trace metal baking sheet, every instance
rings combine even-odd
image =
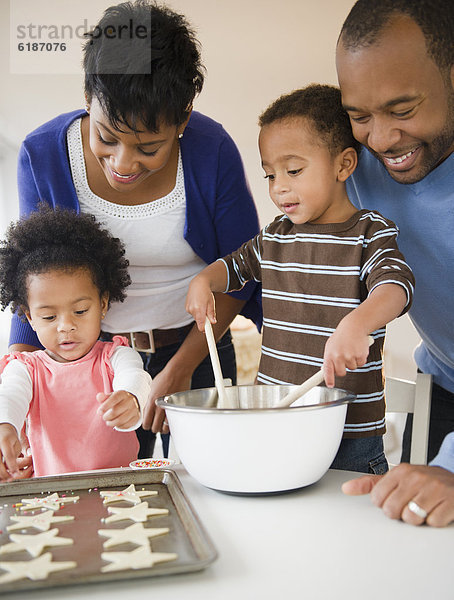
[[[51,552],[53,561],[76,561],[77,568],[49,573],[47,579],[34,581],[27,578],[8,583],[0,584],[0,594],[8,592],[133,578],[170,575],[204,569],[217,557],[217,552],[186,496],[178,477],[173,470],[138,471],[126,470],[109,472],[53,476],[0,484],[0,545],[9,543],[9,533],[32,534],[41,532],[36,529],[23,529],[7,532],[6,527],[12,523],[10,516],[36,514],[41,511],[22,511],[15,505],[23,499],[49,495],[53,493],[79,496],[79,501],[65,504],[54,514],[59,516],[73,515],[75,520],[53,524],[59,531],[59,536],[74,539],[74,545],[45,548],[43,552]],[[179,556],[175,561],[159,563],[151,568],[133,569],[103,573],[100,568],[110,563],[101,559],[101,552],[119,551],[131,551],[139,547],[129,542],[105,550],[102,543],[108,539],[97,534],[99,529],[124,528],[134,523],[130,520],[106,524],[101,520],[108,516],[107,506],[126,507],[132,505],[122,502],[104,505],[99,490],[121,490],[134,483],[137,491],[148,490],[158,491],[158,495],[143,498],[151,507],[168,509],[168,516],[153,516],[144,523],[145,527],[169,527],[170,533],[149,540],[154,552],[174,552]],[[27,551],[0,554],[0,561],[26,561],[34,558]],[[0,568],[0,575],[6,572]]]

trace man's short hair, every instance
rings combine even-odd
[[[454,63],[454,0],[358,0],[349,13],[342,27],[339,39],[347,50],[371,45],[375,43],[383,30],[394,18],[403,15],[412,19],[421,29],[425,38],[428,55],[432,58],[442,72],[446,72]]]

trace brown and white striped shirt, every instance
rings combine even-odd
[[[285,215],[277,217],[254,238],[222,260],[228,269],[228,285],[226,291],[238,290],[250,279],[262,283],[263,323],[262,351],[257,382],[267,384],[300,384],[322,367],[325,343],[343,317],[358,306],[376,286],[386,283],[393,283],[403,286],[407,295],[406,313],[411,304],[414,287],[414,276],[397,246],[398,228],[375,211],[359,210],[345,223],[323,224],[295,224]],[[385,432],[385,412],[382,355],[385,332],[383,328],[372,333],[375,342],[371,347],[367,363],[362,367],[336,380],[336,386],[353,392],[357,399],[348,407],[344,436],[350,438],[380,435]]]

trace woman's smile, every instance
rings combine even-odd
[[[116,181],[123,184],[128,184],[136,182],[145,172],[144,170],[137,173],[129,174],[121,174],[116,171],[109,166],[106,159],[105,163],[109,171],[112,178]]]

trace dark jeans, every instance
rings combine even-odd
[[[454,430],[454,394],[436,384],[432,384],[432,389],[428,449],[428,463],[436,456],[443,441],[446,435]],[[401,462],[410,462],[411,435],[413,420],[413,414],[408,413],[403,436]]]
[[[217,346],[223,377],[232,379],[232,385],[236,385],[237,376],[235,354],[230,331],[229,329],[218,342]],[[144,367],[150,374],[153,378],[163,369],[180,347],[181,343],[159,348],[154,354],[140,353],[144,363]],[[210,357],[208,355],[194,371],[191,382],[191,389],[197,389],[209,387],[213,387],[215,383]],[[138,459],[152,457],[156,440],[156,435],[149,430],[144,430],[141,426],[136,432],[140,445]],[[161,434],[163,449],[163,456],[168,457],[170,434]]]
[[[383,474],[388,471],[388,464],[384,453],[383,436],[380,435],[366,438],[342,439],[339,449],[333,462],[330,468],[344,470],[348,470],[372,474]]]

